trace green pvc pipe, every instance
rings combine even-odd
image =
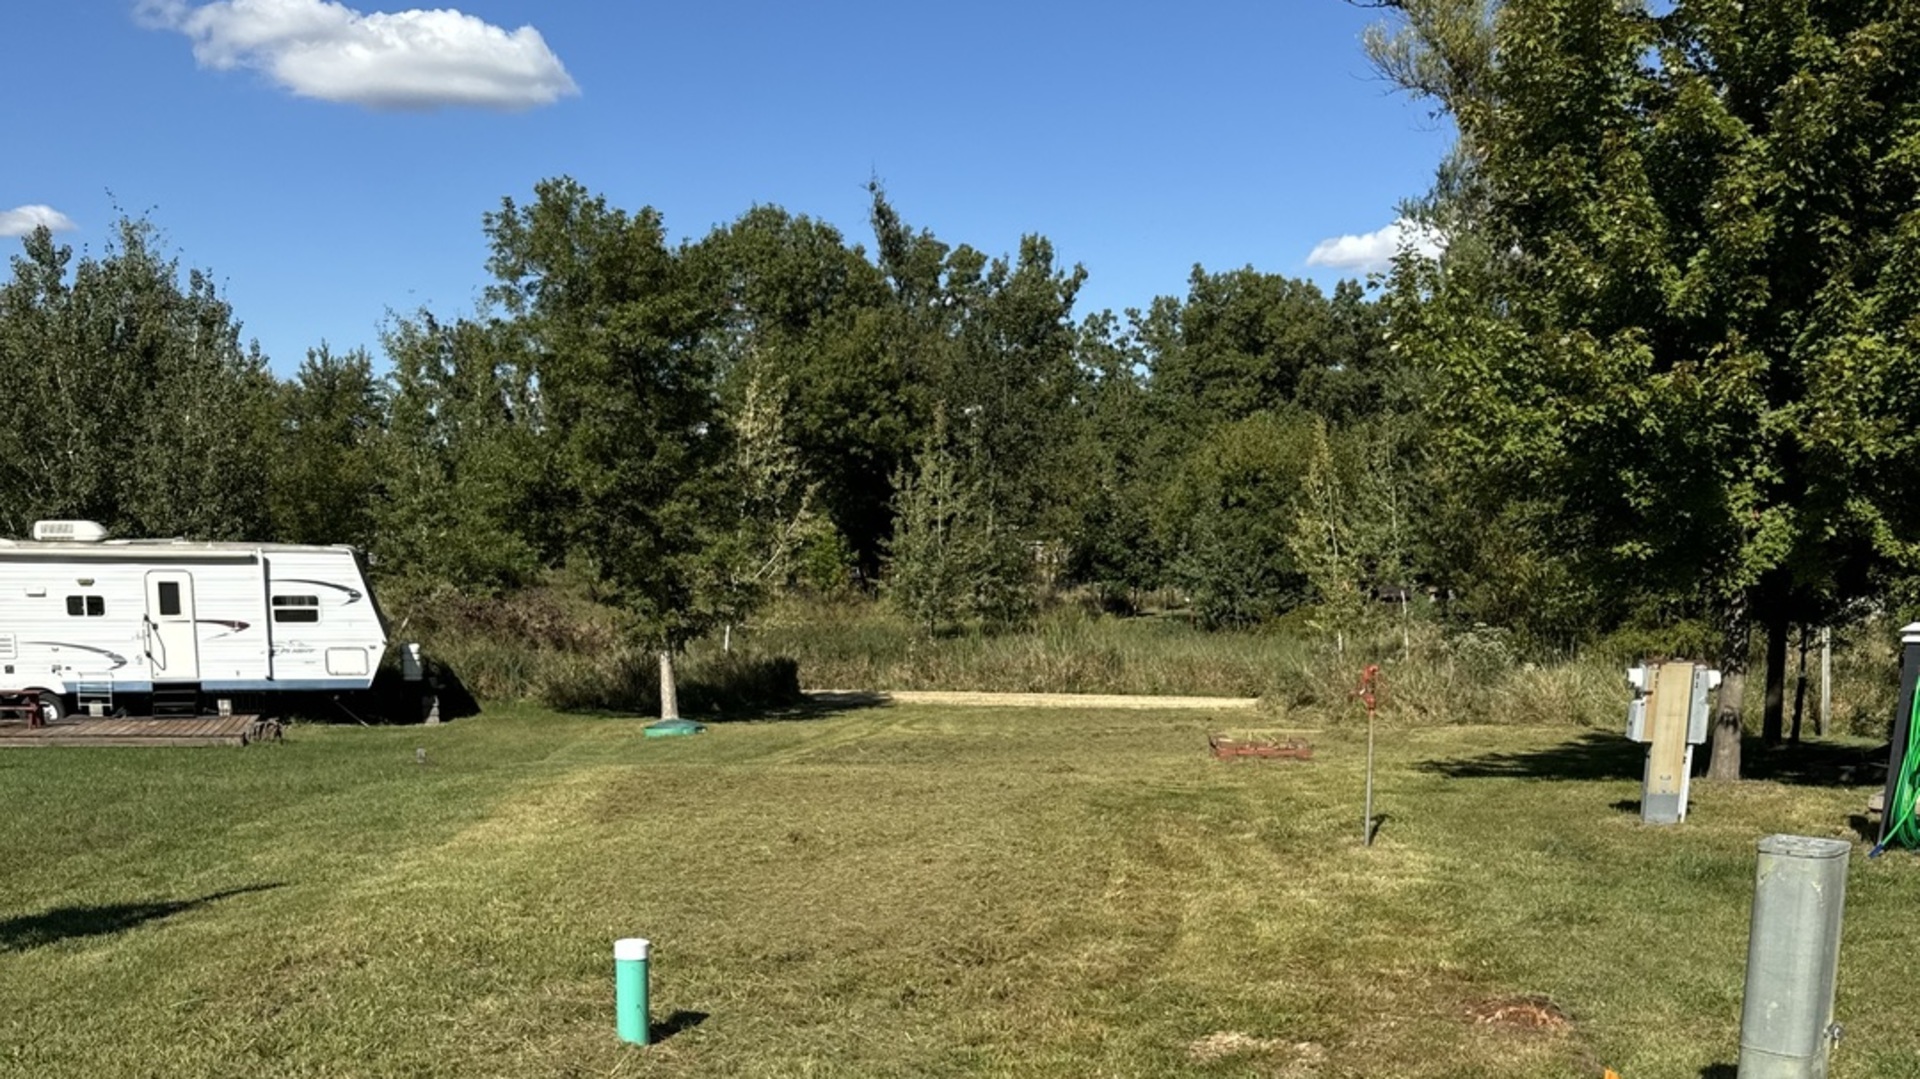
[[[648,967],[650,942],[641,938],[626,938],[615,941],[616,1014],[618,1034],[621,1040],[630,1044],[647,1045],[649,1041]]]

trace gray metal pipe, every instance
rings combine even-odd
[[[1839,1034],[1833,1015],[1848,859],[1853,845],[1841,840],[1775,834],[1759,841],[1742,1020],[1738,1079],[1825,1079],[1828,1055]]]

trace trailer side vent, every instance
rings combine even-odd
[[[81,520],[44,520],[33,523],[32,538],[37,541],[100,542],[106,538],[107,532],[104,526],[96,522]]]

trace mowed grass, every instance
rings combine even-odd
[[[1461,1076],[1731,1077],[1737,1039],[1755,839],[1772,832],[1851,836],[1867,787],[1770,783],[1696,787],[1691,821],[1665,830],[1638,824],[1638,749],[1608,734],[1501,727],[1388,730],[1380,740],[1378,843],[1360,845],[1363,735],[1349,728],[1315,733],[1312,763],[1211,761],[1205,731],[1244,728],[1248,715],[892,707],[717,726],[698,738],[641,739],[637,721],[507,709],[433,729],[295,728],[286,744],[243,749],[0,751],[0,1074],[27,1076]],[[1920,1075],[1920,1031],[1905,1003],[1920,939],[1920,859],[1852,862],[1839,1011],[1848,1031],[1832,1073],[1841,1079]],[[627,934],[654,939],[654,1047],[626,1048],[613,1036],[611,945]],[[1545,997],[1570,1020],[1550,1029],[1480,1020],[1510,998]]]

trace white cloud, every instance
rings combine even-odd
[[[1402,250],[1409,247],[1424,256],[1433,257],[1440,253],[1442,244],[1437,234],[1425,227],[1401,218],[1378,230],[1362,235],[1344,235],[1319,242],[1307,258],[1308,265],[1370,273],[1388,269],[1394,257]]]
[[[40,204],[31,204],[17,207],[11,210],[0,210],[0,237],[18,237],[27,235],[36,228],[43,225],[53,232],[73,231],[77,226],[67,215],[49,206]]]
[[[220,0],[195,6],[183,0],[140,0],[135,12],[146,25],[178,31],[190,39],[199,65],[220,71],[240,68],[261,71],[295,95],[386,110],[424,110],[462,106],[512,111],[547,105],[580,90],[537,30],[527,25],[511,32],[454,9],[362,13],[332,0]]]

